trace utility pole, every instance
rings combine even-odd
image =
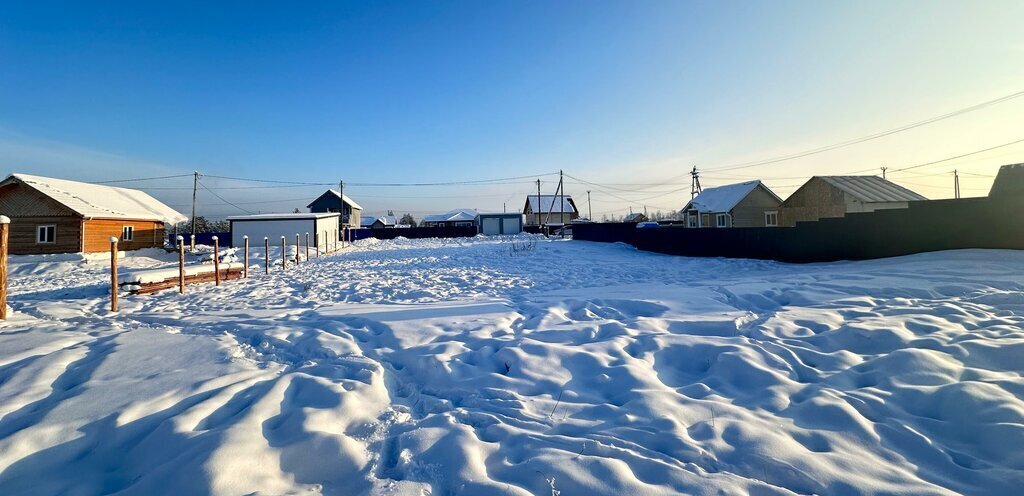
[[[558,191],[562,194],[558,199],[558,223],[562,224],[562,238],[565,238],[565,193],[564,182],[562,182],[562,170],[558,168]],[[573,217],[569,214],[569,218]]]
[[[590,189],[587,191],[588,205],[588,219],[593,222],[594,220],[592,214],[591,197],[590,199],[591,193]]]
[[[699,180],[699,173],[695,165],[690,173],[692,177],[691,188],[691,200],[695,197],[702,192],[701,186]]]
[[[506,213],[507,211],[507,202],[503,202],[503,213]]]
[[[540,210],[542,209],[541,204],[541,180],[537,178],[536,184],[537,182],[537,196],[536,209],[537,209],[534,213],[536,217],[537,224],[539,225],[541,224],[540,219]]]
[[[344,232],[345,217],[344,210],[345,204],[343,190],[344,192],[344,184],[343,180],[339,180],[339,206],[340,204],[339,213],[339,228],[338,230],[339,234]],[[344,247],[344,243],[342,242],[342,247]]]
[[[195,229],[196,225],[196,201],[198,181],[199,175],[198,171],[194,171],[194,180],[192,200],[191,221],[190,234],[194,235],[196,233]]]
[[[887,167],[886,166],[882,166],[881,168],[883,179],[887,179],[886,176]]]
[[[953,172],[954,174],[954,178],[955,196],[956,200],[961,198],[960,189],[960,185],[959,181],[958,170],[954,170]]]

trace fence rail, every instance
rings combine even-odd
[[[431,238],[447,238],[470,237],[478,235],[478,231],[476,226],[460,226],[456,227],[431,227],[397,228],[370,229],[364,228],[351,230],[353,241],[357,240],[371,238],[386,240],[401,237],[412,239]]]

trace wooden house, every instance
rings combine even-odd
[[[363,228],[376,229],[395,228],[398,224],[398,219],[390,210],[386,215],[374,216],[361,216],[360,227]]]
[[[560,226],[579,218],[579,213],[574,201],[570,195],[529,195],[526,200],[523,211],[526,223],[533,226],[544,225],[556,225]]]
[[[308,205],[307,207],[311,213],[336,213],[342,210],[341,194],[338,191],[329,189]],[[361,226],[361,217],[362,207],[345,194],[344,199],[344,205],[341,222],[343,226]]]
[[[9,252],[13,254],[36,254],[104,252],[110,249],[109,237],[119,238],[119,250],[130,250],[164,246],[166,227],[185,221],[186,217],[142,191],[131,189],[23,174],[13,174],[0,183],[0,213],[11,218]]]
[[[623,222],[631,223],[635,223],[646,222],[649,220],[643,213],[638,212],[636,213],[631,213],[623,218]]]
[[[887,209],[907,208],[909,202],[927,200],[927,198],[904,187],[877,176],[814,176],[784,201],[780,210],[781,223],[785,226],[795,226],[796,222],[809,221],[816,221],[822,218],[833,218],[844,217],[847,213],[866,212]]]
[[[782,200],[759,180],[705,189],[681,210],[687,228],[770,227],[778,226],[779,210]]]

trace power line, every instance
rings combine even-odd
[[[912,129],[974,111],[1017,98],[1024,95],[1024,90],[1008,95],[933,117],[887,130],[813,149],[763,160],[745,162],[723,166],[706,168],[707,171],[719,171],[734,170],[770,164],[804,157],[876,139]]]
[[[192,174],[184,174],[180,175],[175,175],[155,177],[139,178],[118,180],[104,181],[100,181],[92,182],[92,184],[110,184],[114,183],[135,182],[159,180],[188,177],[192,177]]]
[[[247,213],[252,214],[255,212],[250,211],[235,204],[225,199],[219,195],[214,191],[201,182],[197,183],[204,189],[210,192],[214,196],[219,199],[223,202],[240,210]]]
[[[1024,142],[1024,137],[1010,142],[983,149],[943,159],[893,170],[889,172],[898,172],[915,169],[948,161],[982,153],[996,149]]]

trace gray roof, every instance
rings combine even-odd
[[[1024,194],[1024,163],[1018,164],[1005,165],[1000,168],[991,188],[989,196],[1010,196]]]
[[[904,187],[877,176],[815,176],[850,195],[859,201],[867,203],[890,202],[921,201],[927,198]]]
[[[423,217],[422,222],[457,222],[474,221],[478,215],[475,210],[467,209],[458,209],[442,214],[427,215]]]

